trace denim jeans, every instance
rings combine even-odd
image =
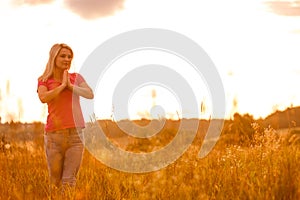
[[[82,160],[84,150],[83,139],[83,134],[81,129],[71,128],[70,129],[66,129],[53,132],[46,132],[44,137],[45,143],[45,148],[48,167],[51,185],[54,185],[58,187],[62,184],[63,187],[67,185],[74,188],[76,181],[76,177],[80,167]]]

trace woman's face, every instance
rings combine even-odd
[[[63,70],[68,70],[70,68],[72,59],[73,57],[71,50],[70,50],[66,48],[62,48],[56,58],[55,63],[56,67]]]

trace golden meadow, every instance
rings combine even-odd
[[[210,122],[206,120],[200,120],[197,135],[185,153],[173,163],[162,169],[153,172],[136,174],[123,172],[108,167],[96,159],[86,150],[78,178],[78,182],[75,191],[69,191],[63,199],[105,199],[109,200],[146,199],[234,199],[300,199],[300,131],[297,130],[295,122],[290,120],[285,129],[275,130],[273,126],[278,125],[278,121],[272,120],[272,126],[266,124],[266,120],[254,120],[251,115],[245,115],[235,114],[233,119],[225,121],[221,136],[214,149],[205,158],[199,159],[198,154]],[[43,145],[43,123],[24,124],[11,122],[0,125],[0,199],[61,199],[59,192],[50,194],[48,188],[49,183]],[[105,134],[114,144],[127,151],[138,152],[150,152],[156,149],[162,148],[172,140],[176,134],[181,121],[167,120],[163,129],[156,136],[146,139],[139,139],[126,136],[117,126],[115,122],[108,120],[97,121],[101,127],[105,127]],[[150,121],[145,119],[133,122],[141,125],[147,125]]]

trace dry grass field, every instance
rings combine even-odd
[[[96,159],[86,150],[82,166],[80,170],[76,191],[66,193],[65,199],[107,200],[176,199],[227,199],[300,199],[300,146],[298,142],[298,131],[291,131],[283,136],[278,134],[274,129],[263,127],[249,116],[236,115],[234,120],[225,121],[224,128],[220,139],[209,155],[204,158],[200,159],[198,155],[209,121],[201,122],[195,139],[186,152],[177,160],[166,167],[157,171],[146,173],[126,173],[108,167]],[[50,194],[48,187],[49,183],[43,145],[43,124],[37,123],[29,124],[12,123],[0,125],[1,146],[0,153],[0,200],[13,199],[60,199],[60,193]],[[168,120],[164,128],[159,135],[149,139],[136,139],[124,136],[112,121],[99,121],[105,124],[106,133],[120,148],[136,152],[150,152],[154,149],[164,147],[175,135],[179,121]]]

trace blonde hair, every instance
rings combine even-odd
[[[63,43],[59,43],[61,44],[54,44],[50,50],[49,55],[49,59],[46,65],[45,71],[43,73],[38,79],[40,81],[47,81],[53,74],[54,69],[55,65],[55,61],[57,56],[62,48],[66,48],[70,50],[73,58],[73,52],[71,48],[67,45]]]

